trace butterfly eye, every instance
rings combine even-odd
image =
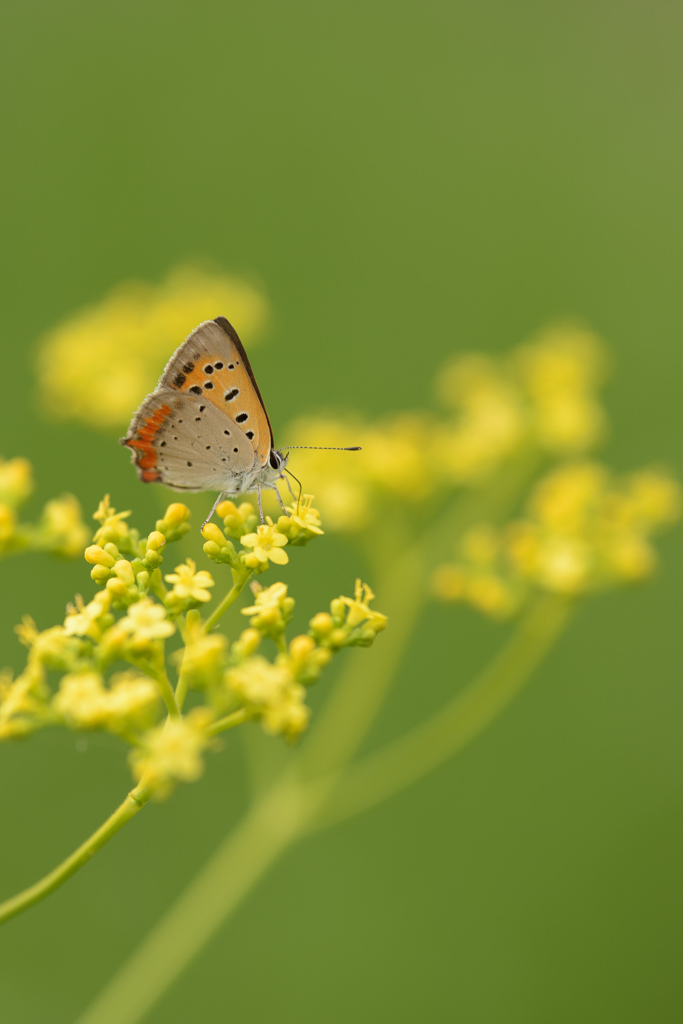
[[[271,450],[269,458],[269,463],[272,469],[279,469],[281,465],[281,457],[277,451]]]

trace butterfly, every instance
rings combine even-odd
[[[262,523],[261,488],[274,489],[283,508],[283,504],[275,481],[283,477],[289,455],[275,448],[271,424],[246,352],[235,330],[224,316],[202,322],[176,350],[166,366],[155,390],[146,397],[133,417],[127,435],[120,443],[130,449],[140,480],[146,483],[158,482],[179,491],[220,491],[207,522],[223,497],[256,490]]]

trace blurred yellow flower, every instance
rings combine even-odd
[[[680,516],[683,505],[680,487],[666,472],[646,469],[617,479],[603,465],[594,462],[580,461],[564,463],[537,481],[528,500],[525,518],[515,520],[500,531],[483,523],[466,533],[459,544],[460,561],[438,565],[432,574],[431,587],[435,597],[445,601],[467,601],[488,615],[504,616],[518,609],[534,587],[569,596],[573,596],[643,579],[651,575],[656,565],[656,553],[650,541],[651,535]]]
[[[210,712],[205,708],[197,708],[184,717],[169,718],[164,724],[153,729],[144,736],[140,748],[130,752],[130,761],[134,776],[139,780],[143,778],[157,799],[162,799],[170,795],[176,782],[193,782],[200,778],[204,769],[203,755],[210,745],[206,730],[211,718]]]
[[[0,502],[15,508],[24,503],[33,492],[34,486],[31,462],[24,458],[18,457],[5,461],[0,458]]]
[[[172,271],[160,285],[137,281],[124,282],[110,292],[100,303],[79,311],[43,336],[39,341],[38,370],[41,403],[47,412],[60,419],[74,419],[99,429],[120,428],[128,424],[132,412],[152,388],[174,350],[198,323],[221,314],[227,314],[251,346],[264,326],[268,313],[267,301],[261,292],[244,280],[221,273],[180,266]]]
[[[304,703],[305,688],[296,682],[288,664],[272,664],[258,654],[226,672],[226,682],[229,689],[247,705],[261,720],[264,731],[275,736],[281,734],[293,739],[304,730],[309,720],[310,712]]]
[[[77,595],[75,605],[67,605],[67,615],[64,621],[64,628],[66,636],[87,636],[98,641],[101,635],[101,620],[109,610],[111,600],[108,592],[104,590],[98,592],[86,606],[81,596]]]
[[[137,642],[143,642],[170,637],[175,631],[175,626],[167,620],[165,607],[154,603],[149,597],[143,597],[129,608],[126,616],[119,620],[113,629],[130,637]]]

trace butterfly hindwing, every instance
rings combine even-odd
[[[269,420],[244,349],[235,331],[223,316],[201,323],[177,350],[166,367],[158,386],[191,396],[211,405],[235,422],[256,454],[258,465],[263,466],[267,463],[273,441]]]
[[[232,476],[251,472],[255,464],[255,454],[250,442],[237,424],[214,404],[193,394],[181,393],[161,385],[157,390],[148,396],[135,414],[127,436],[122,443],[132,449],[140,478],[145,482],[161,482],[174,489],[192,491],[221,490]]]

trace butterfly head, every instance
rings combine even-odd
[[[283,453],[283,451],[275,449],[271,449],[269,455],[268,462],[264,468],[262,478],[267,481],[272,481],[280,477],[286,469],[289,456],[289,453]]]

